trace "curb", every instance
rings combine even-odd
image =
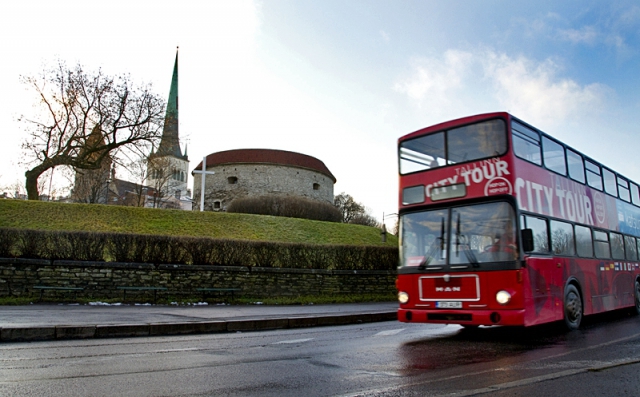
[[[224,320],[212,320],[199,322],[167,323],[116,324],[108,325],[67,325],[32,327],[0,327],[0,343],[11,342],[57,340],[105,338],[142,337],[168,335],[178,335],[257,331],[343,325],[390,321],[397,320],[397,311],[390,311],[355,314],[348,314],[317,316],[295,316],[279,318],[260,319]]]

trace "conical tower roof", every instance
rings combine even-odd
[[[178,97],[178,51],[176,51],[176,55],[173,72],[169,96],[167,105],[162,138],[159,147],[155,154],[157,156],[164,156],[168,155],[187,160],[186,154],[183,155],[180,148],[179,131]]]

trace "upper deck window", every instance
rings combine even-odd
[[[567,149],[566,153],[567,157],[569,174],[570,177],[578,182],[585,183],[585,174],[584,163],[582,157],[579,153],[575,152],[571,149]]]
[[[611,171],[605,168],[603,168],[603,176],[604,182],[605,192],[615,197],[619,196],[618,195],[617,188],[616,175]]]
[[[562,175],[566,175],[567,171],[564,148],[562,145],[546,137],[543,137],[543,150],[544,164],[546,168],[557,173]]]
[[[588,185],[594,188],[599,190],[603,190],[603,184],[601,170],[599,165],[586,159],[585,164]]]
[[[409,140],[400,143],[400,173],[405,174],[451,164],[476,160],[498,156],[504,154],[507,149],[506,126],[502,119],[491,120],[430,134]]]
[[[513,120],[512,125],[512,135],[514,151],[516,156],[533,163],[537,165],[541,165],[541,155],[540,138],[539,134],[535,131]]]

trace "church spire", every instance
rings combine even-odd
[[[178,98],[178,50],[176,50],[176,55],[173,72],[169,96],[167,104],[166,112],[163,131],[162,138],[156,154],[161,156],[168,155],[187,160],[187,156],[182,154],[180,147],[179,137]]]

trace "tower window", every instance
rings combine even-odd
[[[213,204],[213,208],[216,209],[220,209],[221,207],[221,202],[219,201],[214,201]]]
[[[318,183],[314,183],[313,186],[313,190],[318,190],[320,189],[320,185]]]
[[[234,176],[232,176],[227,178],[228,180],[228,184],[237,184],[238,178]]]

